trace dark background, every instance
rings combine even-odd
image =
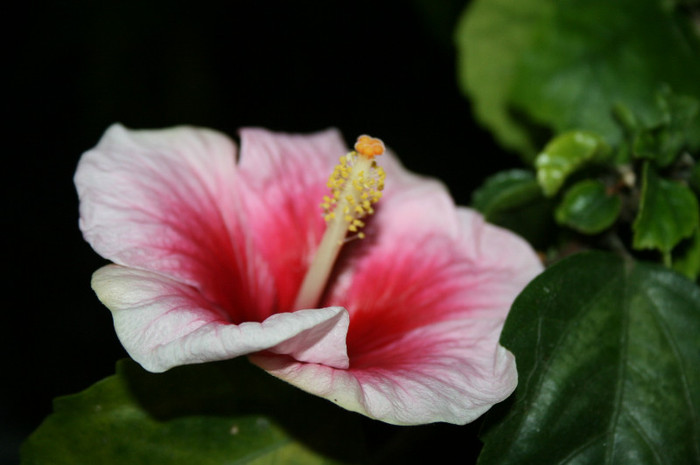
[[[515,157],[501,152],[488,134],[474,123],[468,101],[457,90],[452,29],[465,3],[461,0],[418,0],[330,2],[326,1],[211,1],[116,0],[94,1],[23,2],[23,10],[5,19],[13,32],[6,40],[5,77],[11,81],[5,88],[5,123],[3,183],[4,295],[11,297],[3,309],[3,380],[0,384],[0,463],[17,462],[19,444],[50,413],[52,397],[76,392],[113,373],[115,361],[125,355],[114,334],[109,311],[98,302],[90,288],[90,274],[105,262],[82,240],[77,224],[78,204],[71,178],[81,153],[95,145],[105,128],[118,121],[137,129],[189,124],[211,127],[234,136],[240,126],[259,126],[291,132],[306,132],[337,126],[349,142],[362,132],[380,137],[397,152],[409,169],[443,179],[459,204],[468,204],[471,192],[487,174],[518,163]]]

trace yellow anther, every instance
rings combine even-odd
[[[366,135],[359,136],[355,145],[355,149],[359,154],[364,156],[369,159],[372,159],[376,156],[380,155],[384,153],[385,149],[383,142],[379,139],[370,137],[371,136]]]
[[[342,221],[346,223],[342,229],[346,229],[350,224],[354,226],[351,232],[363,227],[364,223],[355,221],[374,212],[372,205],[381,198],[381,192],[384,187],[385,173],[372,158],[384,152],[384,147],[382,141],[368,136],[360,136],[355,147],[356,151],[347,154],[339,159],[339,164],[335,167],[328,180],[327,185],[330,190],[330,194],[323,197],[321,207],[324,212],[324,218],[327,222],[336,221]],[[337,220],[335,215],[336,211],[338,215]]]
[[[384,171],[374,162],[374,157],[384,152],[384,146],[381,140],[361,135],[355,145],[355,150],[342,157],[328,179],[327,186],[330,192],[322,198],[323,217],[327,224],[325,232],[298,292],[293,309],[313,308],[318,304],[341,248],[346,242],[355,238],[363,239],[366,235],[360,230],[365,227],[364,217],[374,213],[373,205],[377,203],[381,197],[386,175]]]

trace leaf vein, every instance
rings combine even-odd
[[[660,306],[652,293],[647,291],[646,293],[655,310],[650,312],[655,321],[671,349],[671,353],[676,360],[680,369],[680,379],[683,392],[691,419],[694,437],[699,437],[700,426],[698,423],[697,410],[692,398],[688,379],[686,373],[686,368],[677,345],[670,333],[670,331],[662,317],[661,318]],[[700,441],[692,441],[695,454],[698,463],[700,463]]]
[[[578,321],[589,312],[590,308],[594,306],[598,296],[609,292],[609,289],[615,286],[618,280],[612,279],[607,281],[598,290],[591,293],[591,297],[585,305],[583,305],[575,316],[569,320],[567,325],[560,335],[556,342],[548,353],[553,354],[557,352],[557,348],[562,345],[569,335],[571,331],[578,327]],[[538,379],[531,394],[529,402],[521,404],[520,411],[531,411],[541,396],[538,394],[543,387],[545,374],[549,371],[550,366],[553,362],[554,357],[550,357],[542,364],[540,357],[536,360],[532,370],[528,377],[528,382],[527,386],[529,387],[530,378],[536,373],[535,369],[542,365]],[[527,415],[523,415],[518,425],[514,430],[512,437],[514,441],[519,437],[527,421]],[[536,354],[540,355],[540,339],[536,345]],[[544,317],[540,317],[538,322],[540,325]],[[515,408],[512,412],[516,412]]]
[[[654,456],[657,464],[664,465],[666,462],[662,458],[657,448],[654,444],[649,436],[647,435],[642,426],[638,421],[632,414],[628,414],[627,416],[630,420],[631,425],[634,430],[642,439]]]
[[[630,267],[623,267],[625,274],[625,279],[622,279],[620,293],[622,304],[620,307],[622,319],[621,329],[619,342],[620,352],[617,370],[618,375],[615,384],[615,400],[613,406],[613,411],[607,433],[610,438],[607,442],[605,463],[612,463],[612,458],[614,455],[616,442],[615,440],[624,392],[624,381],[626,375],[630,316],[629,287]]]

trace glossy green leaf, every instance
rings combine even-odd
[[[456,29],[455,39],[457,48],[459,80],[462,90],[472,101],[475,115],[480,122],[491,130],[497,139],[503,146],[520,152],[530,162],[535,156],[537,148],[536,143],[526,127],[510,112],[509,105],[510,89],[515,78],[515,69],[521,56],[530,50],[530,45],[534,37],[535,26],[542,18],[552,15],[553,3],[541,0],[477,0],[470,3],[461,18]]]
[[[642,191],[639,210],[638,214],[633,224],[634,235],[633,240],[633,247],[637,249],[656,249],[666,254],[670,252],[682,239],[690,237],[700,225],[698,201],[692,190],[679,182],[668,180],[659,176],[651,165],[647,162],[643,171]]]
[[[580,182],[571,187],[565,194],[555,213],[555,217],[558,223],[565,225],[577,231],[587,234],[597,234],[612,226],[617,219],[621,208],[621,198],[617,195],[609,195],[604,184],[600,181],[588,179]]]
[[[116,374],[97,383],[81,393],[56,399],[53,412],[30,437],[22,448],[22,465],[100,464],[272,464],[322,464],[358,462],[363,449],[357,427],[357,415],[346,412],[321,399],[310,396],[273,378],[244,359],[176,368],[162,374],[147,373],[132,361],[119,362]]]
[[[531,202],[542,196],[541,191],[533,173],[526,170],[515,169],[501,172],[488,178],[481,187],[474,192],[472,202],[473,206],[488,218],[497,212],[514,208]]]
[[[660,266],[631,261],[600,252],[575,255],[549,268],[527,286],[514,303],[502,333],[501,342],[514,353],[518,364],[519,384],[508,405],[497,406],[488,416],[482,436],[485,443],[478,465],[564,464],[593,465],[626,464],[700,464],[700,351],[697,344],[700,331],[700,288],[678,274]]]
[[[556,137],[546,145],[542,152],[538,154],[535,160],[535,166],[537,170],[537,179],[546,196],[552,196],[557,193],[569,175],[591,161],[604,159],[610,152],[606,144],[595,134],[584,131],[569,131]]]
[[[564,0],[555,2],[542,1],[555,5],[555,13],[545,21],[540,21],[526,48],[521,49],[521,60],[511,84],[511,102],[522,113],[557,133],[573,129],[589,130],[601,135],[612,147],[622,140],[622,130],[612,116],[613,105],[620,103],[631,110],[645,126],[660,120],[664,116],[653,96],[663,85],[668,84],[674,92],[700,98],[700,42],[692,29],[689,16],[671,7],[669,3],[657,0]],[[700,144],[700,125],[695,125],[690,135],[691,146],[696,147]]]

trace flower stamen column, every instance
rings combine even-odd
[[[348,233],[362,240],[366,236],[360,231],[364,226],[363,218],[374,213],[373,205],[381,198],[385,177],[383,169],[377,165],[374,158],[384,152],[384,146],[381,140],[365,135],[359,137],[355,145],[355,150],[342,157],[329,178],[327,185],[331,191],[330,196],[325,196],[321,205],[327,225],[326,230],[296,298],[294,309],[314,308],[320,299],[326,286],[330,273]]]

